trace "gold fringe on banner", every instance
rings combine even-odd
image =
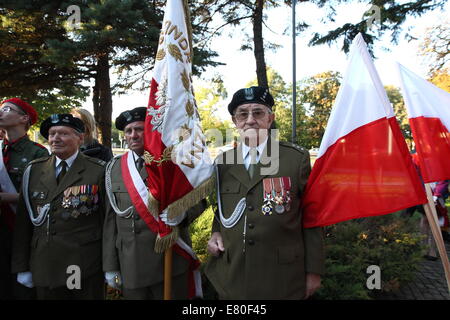
[[[177,226],[173,227],[172,228],[172,232],[168,235],[164,237],[160,237],[159,233],[157,237],[156,239],[154,249],[156,253],[163,253],[169,248],[175,244],[179,236],[179,229]]]
[[[185,212],[192,207],[208,196],[212,192],[215,190],[215,175],[213,175],[205,181],[196,188],[189,193],[184,196],[171,204],[167,207],[168,217],[170,220]]]
[[[148,196],[147,208],[153,216],[154,218],[158,220],[159,214],[159,201],[153,197],[149,189]]]

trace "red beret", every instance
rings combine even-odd
[[[11,103],[15,105],[25,112],[29,117],[32,125],[37,122],[38,118],[38,114],[32,106],[26,102],[18,98],[12,98],[2,101],[0,104],[7,103],[5,102]]]

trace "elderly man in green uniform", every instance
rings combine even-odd
[[[269,132],[275,117],[272,111],[274,100],[267,88],[253,87],[238,90],[234,95],[228,109],[240,134],[241,142],[237,147],[224,153],[216,159],[218,209],[213,224],[212,233],[207,249],[211,256],[205,268],[205,273],[217,291],[220,299],[304,299],[309,297],[320,287],[321,275],[324,271],[323,237],[321,229],[302,229],[302,213],[299,208],[302,194],[310,172],[310,161],[308,151],[295,145],[276,141]]]
[[[163,300],[163,280],[164,254],[154,252],[157,234],[152,231],[143,219],[148,212],[143,212],[137,209],[139,207],[128,191],[124,171],[130,172],[131,177],[134,171],[136,178],[144,182],[141,187],[145,188],[148,175],[144,165],[144,122],[146,114],[146,107],[140,107],[120,113],[115,123],[117,129],[123,131],[130,151],[125,154],[115,158],[108,163],[106,171],[106,187],[109,201],[107,207],[104,231],[103,262],[106,280],[111,287],[121,290],[125,299],[134,300]],[[188,299],[189,269],[189,261],[175,252],[173,256],[172,279],[172,299]],[[205,208],[205,203],[201,202],[176,219],[171,221],[164,215],[160,215],[161,219],[169,226],[179,226],[181,239],[190,246],[191,242],[188,229],[189,223],[195,219]]]
[[[32,161],[25,171],[18,205],[13,244],[12,271],[18,273],[18,281],[27,286],[36,286],[38,300],[56,299],[72,300],[83,299],[104,299],[104,283],[102,269],[102,229],[104,218],[104,161],[88,157],[79,152],[79,148],[83,141],[84,126],[81,120],[69,114],[54,114],[43,122],[39,132],[48,140],[52,152],[52,156]]]
[[[5,299],[33,299],[35,296],[35,290],[24,287],[15,281],[16,277],[11,275],[11,257],[12,235],[15,217],[14,209],[17,203],[19,196],[19,189],[22,180],[22,176],[26,166],[31,161],[43,157],[48,156],[48,152],[45,147],[29,139],[27,133],[31,125],[35,124],[38,119],[37,113],[31,105],[24,101],[18,98],[11,98],[0,103],[0,129],[4,130],[6,134],[2,147],[4,170],[5,175],[2,176],[2,180],[9,178],[10,182],[10,189],[5,185],[6,181],[1,181],[2,185],[6,190],[0,190],[0,282],[0,300]]]

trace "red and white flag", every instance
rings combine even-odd
[[[147,185],[149,192],[147,206],[150,213],[154,216],[158,226],[158,236],[155,246],[156,252],[163,252],[174,244],[174,252],[190,260],[195,254],[191,248],[178,237],[177,227],[171,227],[167,225],[159,218],[162,213],[167,214],[170,219],[185,213],[188,209],[206,197],[214,189],[213,165],[206,147],[206,140],[202,131],[192,86],[192,48],[191,33],[187,1],[179,0],[168,0],[166,6],[152,80],[145,124],[145,152],[144,156],[148,174]],[[198,261],[195,256],[196,264],[190,264],[190,270],[196,270],[196,280],[199,280]],[[201,288],[197,287],[197,297]]]
[[[421,171],[425,183],[450,179],[450,167],[449,163],[450,155],[450,94],[418,76],[398,63],[401,82],[402,91],[406,106],[409,116],[409,120]]]
[[[335,101],[319,151],[318,156],[308,180],[302,205],[304,212],[303,224],[306,228],[330,225],[350,219],[387,214],[409,207],[427,202],[423,187],[415,169],[386,93],[380,80],[361,34],[358,34],[353,41],[349,56],[349,63],[346,74]]]

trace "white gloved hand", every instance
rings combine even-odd
[[[118,271],[112,271],[108,272],[105,272],[105,279],[107,284],[112,288],[120,290],[122,285],[122,280],[121,273]]]
[[[32,273],[29,271],[25,272],[21,272],[17,274],[17,282],[29,288],[33,288],[34,286],[32,279]]]
[[[433,200],[435,204],[436,204],[438,197],[437,196],[433,196]]]
[[[168,217],[167,210],[164,210],[159,216],[162,222],[163,221],[166,225],[171,226],[176,226],[180,224],[186,216],[186,212],[184,212],[176,217],[172,219],[169,219]]]

